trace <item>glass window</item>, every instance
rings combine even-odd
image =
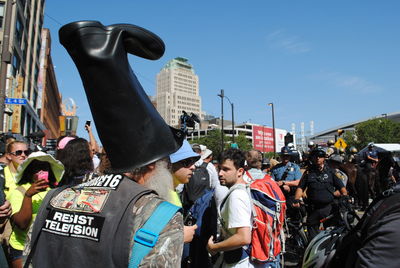
[[[16,52],[15,50],[12,58],[12,71],[13,75],[16,75],[17,71],[19,70],[21,61],[17,53]]]
[[[3,26],[4,14],[5,7],[5,3],[4,2],[0,2],[0,28],[4,27]]]
[[[36,89],[34,89],[33,94],[33,107],[34,109],[38,108],[35,106],[37,106],[37,102],[38,94]]]
[[[15,33],[15,37],[19,45],[21,45],[22,41],[23,29],[23,25],[20,17],[18,15],[16,22]]]

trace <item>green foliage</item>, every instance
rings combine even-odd
[[[190,141],[191,144],[195,143],[204,145],[208,148],[213,151],[213,155],[216,157],[217,156],[221,153],[221,130],[219,129],[213,129],[215,130],[208,131],[208,136],[197,139]],[[252,149],[252,145],[250,140],[246,139],[245,135],[243,134],[238,135],[240,136],[235,136],[235,142],[238,145],[239,149],[246,151]],[[230,148],[232,140],[233,139],[229,136],[224,135],[224,149],[226,149]]]
[[[239,136],[235,136],[235,144],[236,142],[239,148],[240,149],[244,151],[248,151],[252,149],[253,148],[252,145],[251,141],[247,139],[244,133],[240,133]],[[229,143],[228,147],[228,149],[230,145]]]
[[[374,119],[363,122],[355,126],[355,131],[346,131],[343,137],[349,147],[354,146],[359,150],[365,147],[369,142],[380,143],[400,143],[400,124],[384,118],[380,118],[378,119]]]

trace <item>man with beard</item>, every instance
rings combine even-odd
[[[60,42],[67,50],[79,70],[99,137],[111,164],[111,168],[109,172],[90,181],[68,188],[62,187],[48,193],[42,204],[33,228],[31,242],[31,251],[26,262],[32,262],[33,267],[144,267],[180,267],[183,244],[183,219],[178,207],[162,200],[169,198],[172,187],[172,178],[169,169],[169,156],[181,147],[184,136],[181,131],[170,128],[155,109],[130,67],[127,57],[127,52],[142,57],[155,60],[163,55],[165,47],[161,39],[153,33],[134,25],[120,24],[105,26],[96,21],[81,21],[64,25],[59,32]]]
[[[221,185],[227,186],[229,191],[226,197],[222,202],[221,207],[220,218],[222,225],[222,234],[223,240],[218,242],[214,242],[213,237],[210,237],[207,247],[208,252],[213,255],[219,252],[223,252],[222,256],[219,261],[223,258],[222,267],[250,267],[249,257],[246,251],[251,241],[252,215],[252,206],[249,194],[246,189],[246,182],[243,177],[245,160],[245,154],[238,149],[228,149],[221,154],[220,161],[220,171],[219,173]]]

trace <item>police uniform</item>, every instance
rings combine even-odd
[[[288,162],[286,165],[282,163],[281,163],[277,165],[271,170],[271,174],[272,178],[276,181],[293,181],[298,180],[301,178],[302,174],[298,165],[292,162]],[[287,203],[287,208],[288,208],[286,213],[288,217],[293,218],[297,217],[299,214],[292,210],[292,205],[294,200],[294,196],[297,188],[296,186],[290,186],[290,192],[288,192],[283,189],[283,184],[281,187],[286,199]]]
[[[274,167],[271,171],[271,175],[274,179],[276,181],[282,181],[280,180],[289,181],[294,181],[300,179],[302,174],[301,175],[300,167],[296,164],[292,162],[288,162],[286,165],[282,163],[279,164]],[[286,173],[285,178],[282,178],[285,173]]]
[[[137,230],[141,228],[157,206],[162,200],[156,195],[127,177],[119,174],[107,174],[99,177],[89,182],[81,184],[72,188],[56,189],[49,193],[43,203],[37,217],[32,234],[31,247],[33,259],[32,261],[33,267],[128,267],[134,236]],[[183,249],[183,216],[179,213],[173,217],[160,234],[157,243],[149,254],[142,260],[141,265],[155,267],[176,267],[180,265],[181,253]],[[50,258],[47,256],[62,256],[62,258]]]
[[[366,165],[368,169],[372,169],[372,164],[376,162],[374,161],[369,159],[368,156],[375,159],[378,159],[378,152],[374,149],[370,150],[367,150],[364,155],[364,160],[365,158]]]
[[[309,227],[309,234],[310,238],[314,237],[318,231],[320,220],[328,216],[331,212],[334,199],[334,191],[339,190],[344,187],[343,183],[334,173],[334,171],[325,164],[321,172],[316,166],[309,169],[303,174],[303,176],[298,186],[300,188],[304,191],[307,187],[307,224]]]

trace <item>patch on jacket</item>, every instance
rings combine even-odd
[[[78,188],[67,188],[61,192],[50,201],[50,205],[54,208],[70,211],[76,212],[93,213],[97,213],[101,212],[107,200],[110,193],[110,189],[104,189],[86,188],[82,189]]]
[[[92,215],[85,215],[76,213],[62,212],[54,210],[51,210],[47,216],[44,226],[42,227],[42,231],[52,233],[58,235],[86,239],[95,241],[99,242],[101,233],[105,218],[103,217]]]

